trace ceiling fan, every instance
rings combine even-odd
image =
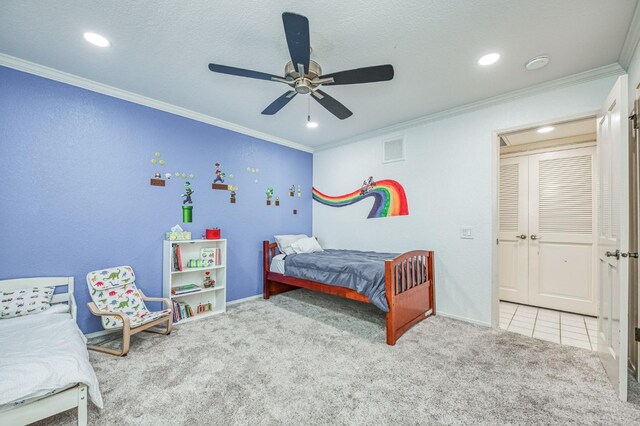
[[[309,20],[302,15],[286,12],[282,15],[285,34],[291,59],[285,66],[285,76],[281,77],[256,71],[216,64],[209,64],[209,69],[214,72],[282,83],[289,85],[294,90],[289,90],[268,106],[261,114],[268,115],[274,115],[298,94],[309,94],[321,105],[338,118],[342,120],[350,117],[353,113],[342,104],[319,88],[320,86],[357,84],[391,80],[395,74],[392,65],[381,65],[354,69],[323,75],[320,65],[316,62],[310,59],[311,50],[309,32]]]

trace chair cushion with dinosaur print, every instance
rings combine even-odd
[[[128,265],[104,270],[90,272],[87,276],[87,280],[92,300],[100,311],[123,313],[129,316],[130,327],[134,328],[159,318],[170,314],[172,310],[168,309],[152,312],[148,310],[135,284],[135,277],[132,270]],[[122,328],[122,320],[117,317],[102,316],[101,318],[104,329]]]
[[[87,281],[91,287],[97,290],[104,290],[119,287],[126,284],[135,282],[135,276],[131,266],[120,266],[107,269],[90,272],[87,276]]]

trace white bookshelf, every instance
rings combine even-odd
[[[167,240],[163,241],[163,291],[164,297],[169,298],[173,301],[190,305],[194,311],[195,316],[181,319],[177,324],[195,320],[226,312],[226,264],[227,258],[226,239],[212,240],[200,240],[172,241]],[[187,268],[190,259],[200,259],[201,248],[219,248],[221,252],[221,264],[204,267]],[[182,286],[189,284],[195,284],[201,287],[200,291],[179,295],[173,295],[170,290],[174,287]],[[174,269],[174,248],[176,244],[180,246],[183,268],[182,272]],[[208,288],[202,287],[206,271],[215,282],[215,286]],[[197,314],[197,305],[211,303],[213,310]]]

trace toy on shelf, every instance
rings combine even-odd
[[[295,185],[291,185],[289,188],[289,196],[294,197],[295,195]]]
[[[178,225],[173,226],[170,231],[165,233],[165,238],[168,240],[174,241],[191,240],[192,235],[190,231],[185,231]]]
[[[236,193],[235,191],[231,191],[230,194],[230,203],[235,204],[236,202]]]
[[[204,268],[208,266],[206,260],[200,259],[190,259],[187,264],[187,268]]]
[[[269,187],[266,192],[267,199],[266,200],[266,205],[271,205],[271,199],[273,196],[274,191],[273,188]]]
[[[211,277],[210,272],[211,271],[206,271],[204,272],[203,287],[206,288],[211,288],[215,286],[215,280]]]
[[[280,204],[279,198],[280,197],[276,196],[275,201],[275,206],[279,206]]]
[[[212,229],[207,228],[205,232],[205,239],[212,240],[216,240],[221,238],[221,230],[218,228],[210,228]]]

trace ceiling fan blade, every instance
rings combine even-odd
[[[334,115],[341,120],[343,120],[351,116],[353,113],[342,104],[321,90],[318,89],[312,93],[313,98],[325,108]]]
[[[273,115],[277,113],[281,109],[298,93],[294,91],[288,91],[278,98],[273,102],[264,110],[262,112],[263,115]]]
[[[283,79],[280,77],[265,73],[245,69],[222,65],[216,64],[209,64],[209,69],[213,72],[226,74],[238,76],[251,78],[272,81],[276,81]]]
[[[301,64],[304,68],[304,73],[308,73],[309,69],[310,53],[309,20],[305,17],[294,13],[284,12],[282,16],[285,34],[290,54],[294,68],[298,71]]]
[[[383,65],[360,68],[338,72],[322,76],[321,79],[331,78],[335,79],[333,83],[324,83],[324,85],[341,85],[367,83],[392,80],[394,76],[394,72],[393,65]]]

